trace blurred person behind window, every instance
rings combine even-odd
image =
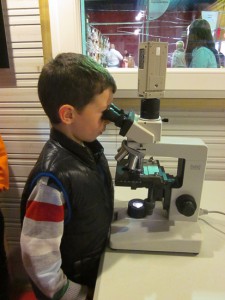
[[[220,67],[218,52],[215,48],[215,44],[213,38],[210,25],[207,20],[201,19],[197,19],[192,22],[188,28],[187,46],[185,56],[187,67],[194,68],[215,68]]]
[[[219,52],[219,53],[220,67],[223,68],[225,67],[225,55],[221,52]]]
[[[108,67],[120,67],[120,64],[123,59],[123,57],[121,53],[117,50],[115,48],[115,44],[110,44],[110,48],[106,56],[107,66]]]
[[[182,41],[177,41],[176,44],[176,49],[173,53],[172,57],[171,66],[173,68],[179,68],[186,67],[185,55],[184,42]]]

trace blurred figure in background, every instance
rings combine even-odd
[[[176,44],[176,49],[173,53],[172,57],[171,66],[173,68],[181,68],[186,67],[185,54],[184,46],[184,42],[182,41],[177,41]]]
[[[123,59],[123,57],[121,53],[117,50],[116,51],[115,46],[114,44],[110,44],[110,48],[107,54],[106,59],[107,63],[107,67],[120,67],[120,64]]]
[[[223,68],[225,67],[225,57],[223,53],[221,52],[219,52],[219,53],[220,67]]]
[[[128,64],[129,52],[126,50],[124,50],[123,57],[122,66],[121,64],[122,68],[128,68]]]
[[[129,54],[128,50],[124,50],[123,56],[128,58],[130,54]]]
[[[201,19],[195,19],[190,25],[188,29],[189,33],[188,32],[186,52],[185,56],[187,67],[194,68],[215,68],[220,67],[218,52],[215,48],[215,44],[213,38],[210,25],[207,20]]]

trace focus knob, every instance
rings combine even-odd
[[[185,194],[183,194],[176,199],[176,203],[177,209],[182,215],[189,217],[193,215],[195,213],[197,206],[195,199],[191,195]]]

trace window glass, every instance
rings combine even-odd
[[[183,67],[205,67],[209,68],[220,67],[224,67],[225,41],[225,5],[224,1],[216,0],[129,0],[83,0],[82,7],[84,11],[81,15],[85,16],[83,22],[83,52],[90,56],[103,65],[107,67],[124,67],[132,68],[138,66],[138,46],[139,42],[159,40],[163,42],[168,42],[168,67],[174,67],[178,68]],[[212,39],[211,45],[208,36],[207,41],[200,39],[189,47],[188,34],[190,31],[189,40],[193,37],[190,25],[195,19],[203,19],[207,21],[211,27],[210,32]],[[206,62],[206,55],[209,55],[210,63]],[[208,44],[210,44],[210,51],[204,48],[209,48]],[[109,54],[110,47],[114,49]],[[188,52],[185,57],[185,52]]]

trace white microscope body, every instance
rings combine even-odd
[[[110,247],[113,249],[170,252],[193,253],[199,253],[202,241],[201,231],[198,223],[198,219],[207,158],[207,147],[201,139],[195,138],[161,137],[162,121],[159,115],[159,99],[154,97],[163,97],[165,86],[165,80],[167,61],[167,43],[153,42],[140,43],[139,50],[139,78],[138,85],[139,95],[144,97],[141,104],[141,112],[140,116],[135,115],[131,116],[116,108],[116,114],[120,116],[120,123],[115,124],[121,128],[120,134],[128,138],[122,142],[121,148],[116,156],[118,162],[115,179],[115,184],[121,186],[129,186],[133,189],[144,187],[148,188],[148,197],[139,204],[137,199],[128,204],[128,209],[118,209],[117,218],[111,225]],[[172,157],[178,159],[177,172],[175,176],[166,173],[154,156],[161,157]],[[128,119],[132,119],[129,125],[124,125]],[[121,115],[124,116],[121,122]]]

